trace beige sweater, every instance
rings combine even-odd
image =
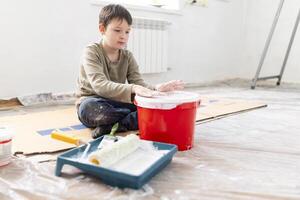
[[[150,89],[154,89],[154,86],[149,85],[144,82],[139,72],[138,66],[131,52],[127,50],[120,50],[120,55],[118,61],[114,62],[110,61],[105,52],[101,43],[95,43],[88,46],[84,49],[83,55],[81,61],[80,71],[77,83],[77,90],[76,94],[79,98],[76,104],[78,105],[83,99],[89,96],[99,96],[117,101],[129,103],[133,102],[132,101],[132,90],[133,84],[140,85],[146,87]]]

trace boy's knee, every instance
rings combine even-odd
[[[97,100],[99,99],[94,98],[88,99],[87,99],[83,101],[80,105],[78,111],[80,116],[85,115],[89,113],[97,113],[102,112],[107,109],[109,108],[109,104],[107,104],[104,102],[102,103]]]
[[[105,102],[102,106],[101,102],[99,102],[97,98],[88,98],[90,99],[85,99],[79,106],[78,111],[78,115],[79,119],[82,123],[88,127],[96,127],[98,123],[97,122],[97,117],[98,119],[103,112],[104,114],[106,109],[107,110],[109,106],[110,105],[105,105]]]

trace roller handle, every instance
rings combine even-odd
[[[61,133],[57,131],[53,131],[51,134],[51,138],[65,142],[76,145],[77,146],[81,144],[81,140],[73,136],[68,135],[63,133]]]

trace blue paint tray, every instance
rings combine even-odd
[[[177,145],[156,142],[148,141],[142,141],[151,143],[158,152],[164,152],[152,162],[146,161],[146,167],[138,173],[133,173],[118,169],[106,168],[94,165],[89,163],[85,160],[80,159],[80,157],[87,145],[81,146],[68,151],[58,156],[57,160],[56,167],[55,175],[60,177],[62,169],[65,164],[73,166],[87,173],[97,177],[103,182],[107,184],[112,186],[116,186],[120,188],[130,188],[139,189],[166,166],[170,163],[173,157],[177,150]],[[145,158],[148,157],[143,154],[133,160],[131,159],[132,163],[129,162],[131,158],[123,158],[127,161],[122,164],[128,163],[128,167],[131,168],[134,166],[143,165],[145,166]],[[87,154],[88,154],[96,150],[99,144],[103,138],[103,136],[89,143],[91,144],[90,148]],[[117,167],[122,166],[121,161],[119,166]],[[138,153],[135,154],[138,155]]]

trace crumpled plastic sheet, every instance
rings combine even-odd
[[[92,199],[126,199],[129,197],[135,199],[153,194],[153,189],[147,185],[146,185],[140,190],[123,189],[123,190],[102,184],[100,180],[85,174],[75,168],[69,166],[65,166],[67,172],[61,177],[54,176],[55,162],[43,163],[33,163],[25,159],[13,159],[13,161],[8,165],[1,168],[0,175],[0,200],[13,199],[28,200],[62,199]]]
[[[271,152],[265,151],[259,151],[249,148],[239,148],[235,147],[234,142],[230,144],[226,139],[231,138],[231,140],[237,142],[234,137],[239,138],[237,133],[226,134],[216,131],[215,134],[210,134],[203,137],[196,133],[195,146],[191,150],[177,153],[174,157],[171,163],[140,190],[126,189],[119,189],[103,184],[101,180],[85,174],[73,167],[66,165],[64,166],[62,178],[54,176],[55,162],[36,163],[26,159],[14,158],[9,165],[0,168],[0,199],[27,199],[70,199],[74,200],[78,199],[107,199],[111,200],[140,199],[180,200],[199,199],[277,199],[300,199],[300,176],[299,172],[300,166],[300,162],[294,162],[298,159],[298,155],[285,155],[279,156]],[[215,138],[224,138],[223,142],[218,142]],[[207,124],[209,128],[212,125]]]
[[[45,106],[46,105],[59,105],[74,104],[74,103],[76,100],[76,95],[73,93],[59,94],[45,93],[42,93],[38,94],[22,96],[17,97],[20,102],[23,106],[28,106],[41,105]]]

